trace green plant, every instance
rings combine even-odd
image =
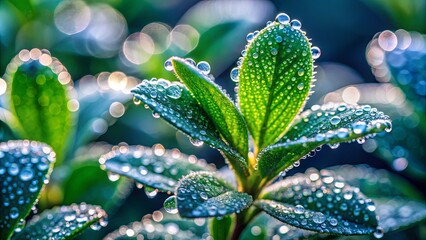
[[[390,182],[391,175],[386,175],[376,189],[387,188],[391,191],[378,195],[381,205],[377,205],[349,183],[362,186],[365,171],[376,171],[362,166],[350,170],[362,172],[346,182],[341,176],[349,176],[347,169],[314,170],[281,180],[286,171],[300,164],[299,160],[307,157],[325,144],[335,149],[342,142],[362,142],[378,133],[391,131],[391,121],[387,115],[368,105],[360,106],[335,103],[321,106],[316,105],[299,115],[313,87],[314,61],[320,54],[319,48],[312,47],[298,20],[292,20],[285,14],[281,13],[263,29],[247,35],[248,43],[230,76],[237,84],[237,104],[215,83],[207,63],[174,57],[165,62],[165,69],[173,72],[182,83],[159,79],[145,80],[133,90],[135,104],[143,103],[153,110],[154,117],[163,119],[190,137],[192,143],[197,146],[205,143],[220,151],[233,172],[226,168],[216,172],[214,167],[176,150],[166,150],[160,144],[151,149],[141,146],[123,146],[101,157],[100,162],[105,170],[131,178],[147,187],[175,194],[164,201],[165,211],[178,214],[185,219],[177,219],[164,212],[159,212],[146,216],[141,223],[133,223],[109,235],[105,239],[121,239],[136,238],[139,234],[152,240],[168,234],[178,239],[188,238],[188,234],[202,239],[208,236],[195,233],[200,226],[206,227],[206,221],[199,218],[209,218],[209,234],[215,239],[237,239],[282,237],[297,238],[314,234],[276,223],[262,211],[291,226],[307,230],[334,235],[373,235],[380,239],[384,232],[408,226],[424,218],[423,202],[407,202],[402,189],[385,186],[384,182]],[[403,206],[420,213],[396,224],[389,219],[403,219],[402,215],[389,209],[397,209]],[[376,209],[381,209],[381,219],[377,218]],[[388,201],[399,194],[398,201]],[[198,219],[193,222],[184,218]]]

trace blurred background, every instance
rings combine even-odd
[[[156,0],[75,0],[71,1],[29,0],[0,0],[0,77],[4,74],[11,59],[23,49],[46,49],[67,68],[75,84],[79,100],[77,137],[81,140],[75,142],[61,166],[57,166],[52,177],[54,182],[40,202],[40,208],[83,201],[100,204],[113,195],[118,200],[105,206],[109,211],[110,225],[99,232],[88,232],[81,239],[91,236],[97,239],[121,225],[138,220],[144,215],[161,207],[166,194],[149,191],[145,194],[143,189],[130,189],[128,183],[116,182],[112,185],[98,168],[96,158],[112,145],[122,144],[151,146],[159,142],[167,149],[178,148],[184,153],[193,154],[220,167],[224,165],[223,159],[217,151],[206,146],[194,147],[188,138],[160,120],[153,117],[151,111],[135,105],[127,93],[140,79],[161,78],[176,80],[163,66],[164,61],[172,56],[190,57],[197,61],[209,62],[217,83],[223,86],[233,98],[235,84],[230,79],[229,74],[245,45],[247,33],[262,28],[281,11],[302,22],[302,28],[315,46],[321,47],[322,55],[317,61],[317,84],[307,106],[330,101],[344,101],[350,103],[368,103],[390,115],[394,122],[394,130],[390,135],[367,140],[365,144],[343,144],[335,150],[325,147],[314,156],[302,162],[301,166],[288,173],[300,172],[309,167],[323,168],[340,164],[355,164],[366,163],[374,167],[389,169],[420,188],[424,197],[426,192],[419,187],[426,181],[424,144],[426,140],[425,106],[426,84],[425,35],[426,29],[426,0],[420,0],[283,0],[211,1],[177,0],[160,1]],[[11,137],[3,125],[0,134],[3,141]],[[0,95],[6,92],[6,81],[0,78]],[[93,148],[83,146],[97,141]],[[1,113],[3,119],[8,114]]]

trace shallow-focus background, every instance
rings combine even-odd
[[[229,74],[246,42],[246,33],[262,28],[268,20],[273,20],[278,12],[284,12],[302,21],[302,28],[312,40],[313,45],[320,47],[322,53],[317,62],[317,82],[315,92],[309,101],[308,106],[330,100],[339,93],[347,103],[362,102],[370,88],[379,89],[390,78],[376,78],[367,62],[366,53],[367,46],[378,31],[402,29],[426,33],[426,0],[333,0],[217,1],[173,0],[164,1],[154,0],[85,0],[60,1],[40,0],[2,0],[0,4],[0,77],[4,74],[8,62],[23,49],[41,48],[46,49],[63,63],[79,87],[94,78],[100,85],[109,71],[117,80],[110,87],[119,89],[131,81],[125,80],[125,74],[140,79],[159,77],[175,80],[173,76],[163,68],[163,62],[172,55],[190,57],[198,62],[203,60],[209,62],[217,82],[233,95],[234,82],[230,80]],[[310,166],[320,168],[341,164],[367,163],[373,167],[384,168],[399,174],[420,188],[425,179],[425,124],[418,115],[408,125],[394,126],[394,139],[384,140],[395,144],[383,144],[379,141],[368,141],[363,145],[355,143],[342,145],[334,150],[325,147],[313,157],[302,161],[301,166],[289,173],[303,171]],[[121,106],[109,107],[112,119],[104,123],[102,119],[90,125],[89,130],[96,136],[93,140],[102,141],[115,145],[123,142],[148,146],[161,142],[165,148],[179,148],[182,152],[195,155],[219,166],[224,166],[223,159],[217,151],[206,146],[194,147],[187,138],[162,121],[152,117],[151,111],[130,103],[125,112]],[[149,200],[142,189],[134,188],[131,194],[109,214],[111,224],[100,232],[84,234],[83,239],[91,235],[97,239],[121,225],[140,219],[143,215],[161,207],[166,194],[161,193]],[[391,89],[386,104],[392,107],[402,106],[405,99],[400,92]],[[420,99],[420,108],[424,107],[425,83],[424,77],[415,87]],[[51,192],[51,205],[62,202],[65,194],[59,189]],[[381,91],[370,91],[380,104]],[[5,81],[0,78],[0,94],[5,93]],[[355,86],[343,89],[348,84],[375,83],[371,85]],[[95,86],[92,90],[87,89],[86,93],[99,90],[103,86]],[[339,89],[334,95],[325,95]],[[405,139],[411,139],[407,145]],[[414,114],[410,112],[403,117]]]

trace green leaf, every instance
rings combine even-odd
[[[135,98],[147,104],[153,111],[164,119],[169,123],[189,136],[193,141],[197,142],[201,141],[206,143],[215,148],[219,149],[227,156],[230,163],[240,176],[247,174],[247,167],[245,159],[236,151],[222,140],[213,122],[206,113],[200,106],[184,85],[175,82],[173,83],[163,79],[157,80],[152,79],[151,81],[145,80],[131,91],[134,93]]]
[[[128,177],[146,186],[163,191],[174,192],[179,179],[193,171],[213,171],[214,168],[206,164],[205,160],[198,160],[194,155],[188,156],[175,149],[166,151],[162,145],[158,144],[151,148],[140,146],[120,146],[114,147],[112,151],[102,156],[99,161],[105,170]]]
[[[23,141],[10,141],[0,143],[0,182],[2,186],[0,193],[0,239],[8,239],[13,232],[17,224],[28,215],[39,195],[43,186],[49,179],[50,173],[55,161],[55,154],[50,147],[45,144],[38,142],[25,140]]]
[[[280,172],[284,170],[309,153],[324,144],[328,144],[332,147],[337,147],[339,143],[357,140],[363,142],[366,138],[383,131],[390,131],[392,126],[389,117],[367,105],[363,106],[358,106],[343,104],[335,104],[331,103],[323,106],[315,105],[309,110],[303,112],[284,137],[276,144],[266,148],[259,154],[258,161],[258,168],[261,175],[270,179],[274,177]]]
[[[310,240],[317,239],[315,236],[320,236],[318,233],[301,229],[287,225],[265,213],[261,213],[253,220],[249,224],[242,233],[240,239],[258,240],[262,240],[275,239],[286,240],[305,239],[309,238]]]
[[[379,218],[379,224],[383,229],[385,233],[393,231],[400,230],[403,228],[407,228],[426,219],[426,205],[424,202],[420,202],[397,197],[395,198],[378,198],[374,200],[377,205],[376,213]]]
[[[284,180],[278,182],[264,189],[255,205],[262,209],[272,216],[286,223],[296,227],[318,232],[345,235],[360,235],[371,234],[376,230],[378,223],[374,212],[376,208],[372,200],[365,197],[359,190],[348,185],[340,178],[335,176],[332,172],[323,170],[320,172],[312,169],[303,174],[297,174]]]
[[[7,95],[11,110],[17,118],[20,126],[19,130],[23,138],[45,142],[51,146],[57,155],[58,162],[62,162],[65,147],[73,130],[73,121],[71,113],[68,107],[70,99],[68,95],[72,88],[71,85],[72,82],[69,74],[61,63],[47,52],[43,52],[34,48],[31,52],[24,50],[11,62],[6,78],[8,82],[10,89]],[[36,54],[41,54],[38,58]],[[32,55],[34,59],[30,58]]]
[[[98,230],[107,224],[107,213],[99,207],[82,203],[78,205],[74,204],[69,206],[62,206],[53,208],[33,217],[22,231],[14,236],[13,239],[55,239],[60,240],[73,239],[90,226],[93,230]]]
[[[248,151],[248,136],[246,124],[241,114],[229,97],[211,79],[195,67],[181,58],[173,57],[171,60],[175,74],[186,86],[208,115],[212,120],[216,127],[230,146],[234,147],[243,157],[247,157]]]
[[[16,124],[16,120],[14,116],[10,112],[5,109],[1,107],[0,108],[0,141],[5,141],[13,139],[17,139],[16,138],[13,130]]]
[[[101,155],[110,151],[112,146],[105,144],[98,144],[89,146],[87,150],[80,150],[76,153],[79,157],[72,160],[69,170],[69,175],[66,176],[62,182],[62,188],[64,191],[62,204],[67,205],[77,202],[85,202],[91,204],[98,205],[111,214],[114,209],[119,205],[122,200],[130,194],[132,188],[133,182],[126,178],[121,178],[116,181],[110,181],[106,172],[99,168],[99,164],[98,161]]]
[[[230,235],[232,232],[235,219],[236,218],[231,215],[227,215],[219,218],[213,218],[209,220],[209,232],[211,236],[213,239],[218,240],[225,240],[229,239]]]
[[[191,220],[187,219],[183,219],[177,216],[166,213],[162,211],[156,211],[152,214],[145,215],[140,222],[133,222],[125,226],[122,226],[117,230],[107,235],[103,240],[129,240],[133,239],[137,240],[142,239],[156,239],[154,240],[171,239],[183,240],[190,239],[205,239],[207,229],[205,224],[206,220],[202,219]]]
[[[213,173],[205,172],[195,172],[183,177],[179,182],[177,189],[177,206],[180,216],[189,218],[212,217],[224,216],[233,213],[238,213],[252,204],[252,197],[245,193],[238,192],[228,183],[221,179],[216,177]]]
[[[310,91],[313,72],[313,62],[310,44],[303,31],[294,29],[288,24],[280,24],[275,22],[259,32],[247,46],[246,52],[239,70],[239,89],[238,96],[240,107],[256,146],[260,150],[273,143],[288,130],[290,124],[303,107]]]

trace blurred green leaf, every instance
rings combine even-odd
[[[299,174],[285,179],[265,188],[256,202],[255,205],[262,209],[272,216],[286,223],[296,227],[319,232],[346,235],[363,235],[370,234],[376,231],[378,224],[375,213],[376,208],[372,200],[367,198],[356,188],[354,188],[345,183],[342,178],[336,177],[331,171],[319,171],[312,169],[303,174]]]
[[[99,207],[82,203],[78,205],[74,204],[69,206],[62,206],[53,208],[33,217],[24,229],[13,237],[13,239],[55,239],[60,240],[73,239],[90,226],[93,230],[99,230],[102,226],[106,226],[107,222],[107,213]]]
[[[316,105],[301,114],[282,139],[279,140],[277,144],[267,147],[259,154],[258,161],[258,168],[261,175],[271,179],[316,148],[325,144],[329,144],[334,147],[337,147],[339,143],[353,141],[357,139],[364,139],[373,134],[385,131],[390,131],[392,127],[389,117],[367,105],[363,106],[357,106],[345,104],[333,104],[321,105],[323,106]]]
[[[154,188],[163,191],[174,192],[179,179],[193,171],[211,171],[215,169],[208,165],[203,161],[199,160],[194,156],[187,156],[176,149],[172,150],[165,150],[162,145],[156,144],[152,149],[141,146],[120,146],[116,147],[110,152],[102,156],[99,161],[104,169],[113,173],[128,177],[148,187]]]
[[[34,54],[41,54],[37,60],[32,60],[28,55],[29,60],[25,61],[21,60],[24,50],[12,61],[6,78],[10,88],[7,97],[10,104],[11,111],[16,117],[21,128],[16,130],[21,133],[23,138],[45,142],[51,146],[57,155],[58,162],[62,162],[64,155],[64,151],[68,143],[70,135],[74,132],[72,115],[68,107],[69,99],[70,83],[71,79],[67,71],[57,59],[51,57],[47,52],[45,53],[37,49],[33,49]],[[30,56],[30,51],[26,53]]]
[[[213,218],[209,220],[209,232],[213,239],[218,240],[225,240],[229,239],[230,235],[232,232],[235,219],[235,217],[231,215],[227,215],[219,218]]]
[[[55,161],[55,154],[50,147],[43,143],[25,140],[23,141],[14,141],[2,142],[0,145],[0,181],[3,186],[0,197],[0,239],[8,239],[15,230],[17,232],[22,230],[20,225],[23,220],[30,212],[42,189],[44,184],[48,181]]]
[[[230,185],[223,180],[216,177],[213,173],[205,172],[194,172],[184,177],[180,180],[176,191],[177,197],[177,206],[180,216],[189,218],[212,217],[224,216],[233,213],[238,213],[249,206],[252,201],[252,197],[246,193],[238,192]]]
[[[5,141],[13,139],[15,139],[15,135],[13,130],[14,128],[14,123],[16,123],[16,119],[15,118],[10,112],[5,109],[0,107],[0,141]]]
[[[309,41],[302,31],[293,29],[289,24],[281,24],[276,22],[263,29],[255,36],[248,35],[248,39],[253,38],[248,45],[240,67],[234,71],[239,71],[238,75],[239,87],[238,98],[242,113],[247,122],[249,130],[259,151],[265,147],[273,143],[281,136],[285,133],[296,115],[303,107],[310,91],[313,72],[313,63]]]
[[[188,135],[195,145],[204,142],[208,144],[212,147],[223,151],[233,165],[245,165],[245,159],[237,152],[223,141],[212,120],[208,117],[206,112],[200,106],[184,85],[177,83],[172,83],[164,79],[154,80],[145,80],[134,89],[132,91],[137,99],[148,105],[153,111],[153,115],[157,114],[173,126]],[[242,169],[236,167],[237,171]],[[238,174],[243,175],[244,171]]]
[[[177,76],[185,85],[194,96],[201,106],[212,120],[218,130],[229,144],[229,145],[233,147],[244,157],[246,157],[248,153],[248,138],[247,127],[240,113],[230,98],[225,94],[221,88],[217,85],[204,73],[183,59],[175,57],[171,59],[173,69]],[[242,165],[241,168],[246,169],[246,166]]]

